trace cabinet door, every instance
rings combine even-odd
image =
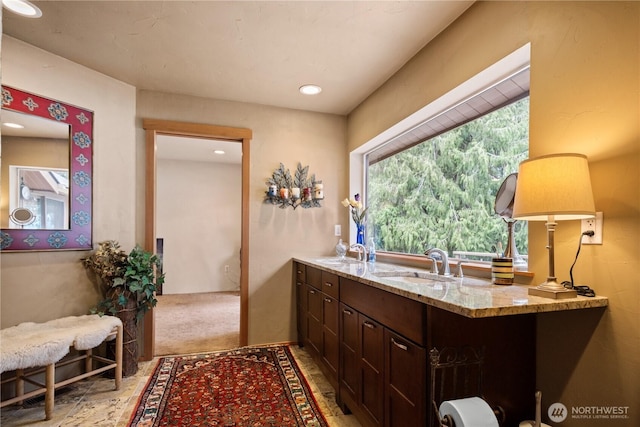
[[[340,304],[341,333],[340,342],[340,389],[341,399],[347,399],[356,405],[358,395],[359,385],[358,340],[358,313],[350,307],[344,304]]]
[[[338,385],[339,349],[338,331],[339,315],[339,305],[338,300],[322,293],[323,303],[323,342],[322,353],[323,362],[328,369],[330,382],[336,389]]]
[[[319,355],[322,353],[323,330],[323,322],[322,318],[323,310],[323,302],[322,293],[317,289],[310,285],[306,285],[307,291],[307,302],[308,306],[307,315],[307,342],[309,345],[309,350],[312,354]]]
[[[360,361],[361,386],[359,404],[366,414],[371,425],[382,426],[384,421],[384,347],[384,329],[382,325],[364,315],[359,314]]]
[[[412,425],[419,426],[425,425],[426,419],[426,397],[427,393],[426,382],[426,352],[424,348],[417,345],[403,337],[387,329],[384,336],[386,351],[385,357],[386,363],[385,370],[387,427],[396,427]]]

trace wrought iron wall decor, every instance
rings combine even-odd
[[[296,209],[297,207],[308,208],[322,207],[320,202],[324,197],[323,181],[316,179],[315,174],[308,176],[309,166],[302,167],[301,163],[298,163],[294,176],[281,162],[279,168],[275,170],[271,178],[267,179],[266,184],[268,187],[265,193],[264,203],[269,203],[278,206],[283,209],[289,207]]]

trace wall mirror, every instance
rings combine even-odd
[[[92,158],[93,112],[78,107],[6,86],[2,86],[2,163],[1,170],[2,190],[0,206],[0,251],[53,250],[80,250],[92,248]]]

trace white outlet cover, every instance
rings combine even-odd
[[[596,212],[596,217],[592,219],[588,220],[582,220],[581,229],[582,234],[586,231],[593,229],[594,233],[594,236],[582,236],[582,244],[589,245],[601,245],[603,242],[603,212]]]

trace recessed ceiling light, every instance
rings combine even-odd
[[[24,126],[19,124],[8,122],[4,122],[3,125],[11,128],[20,129],[24,128]]]
[[[225,154],[225,151],[221,150],[214,150],[214,153],[218,155],[222,155]]]
[[[1,0],[4,7],[13,12],[22,16],[32,18],[38,18],[42,16],[41,10],[36,6],[30,2],[26,0]]]
[[[311,84],[307,84],[300,87],[299,90],[302,94],[309,95],[314,95],[319,94],[322,90],[322,88],[316,85]]]

